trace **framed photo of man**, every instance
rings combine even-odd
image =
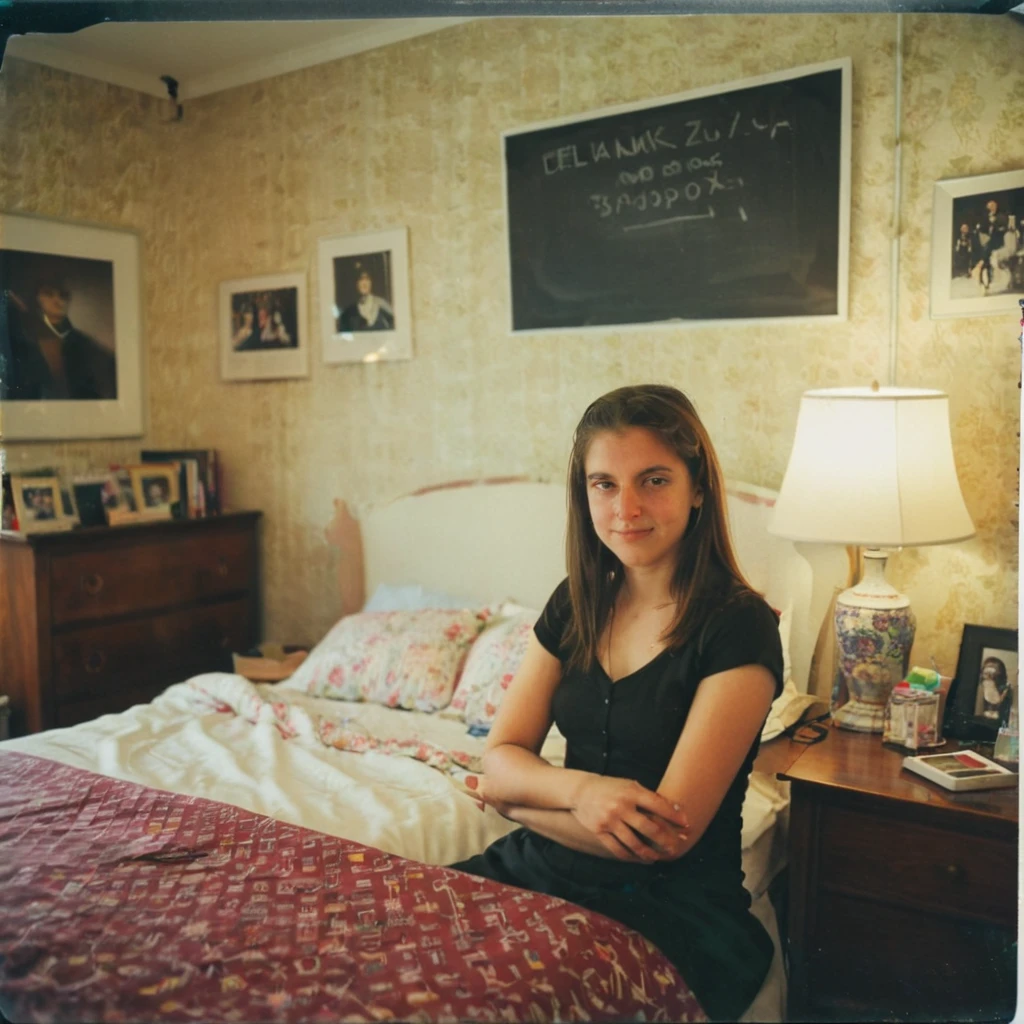
[[[7,440],[51,440],[141,436],[143,429],[142,325],[140,295],[139,239],[135,232],[0,213],[0,292],[4,303],[0,315],[0,362],[8,368],[0,382],[0,395],[4,408],[4,432]]]
[[[222,282],[220,289],[220,362],[222,379],[231,381],[308,377],[310,340],[307,325],[306,276],[302,273],[291,273]]]
[[[319,243],[319,293],[324,362],[331,363],[369,362],[412,358],[411,310],[409,296],[408,249],[407,229],[402,228],[380,232],[321,239]]]
[[[1024,170],[938,181],[934,186],[931,273],[931,317],[936,318],[996,314],[1015,310],[1024,293]]]

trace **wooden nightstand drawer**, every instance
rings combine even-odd
[[[250,606],[246,598],[118,623],[81,628],[57,635],[53,642],[54,675],[56,692],[61,702],[88,699],[128,685],[160,686],[183,680],[194,674],[220,668],[227,652],[243,650],[252,643]]]
[[[872,896],[913,907],[941,909],[945,913],[1009,925],[1016,923],[1016,852],[1010,844],[980,836],[856,811],[848,808],[826,806],[821,809],[821,855],[828,868],[828,887],[841,891]]]
[[[818,920],[817,941],[809,952],[809,969],[815,980],[813,996],[819,1007],[833,1011],[815,1018],[844,1020],[891,1019],[886,1013],[864,1014],[866,998],[879,1008],[914,1007],[914,1021],[1010,1019],[1016,959],[1013,934],[995,926],[948,919],[937,913],[888,906],[858,897],[823,890],[819,895],[815,909]]]
[[[157,547],[144,538],[123,537],[116,547],[105,546],[94,550],[85,549],[53,557],[51,565],[51,605],[53,626],[172,606],[241,591],[250,585],[255,554],[253,533],[249,530],[222,529],[213,534],[173,536]]]

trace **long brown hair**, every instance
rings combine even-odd
[[[696,493],[702,495],[702,506],[691,511],[689,523],[680,542],[677,563],[671,586],[678,607],[667,633],[669,647],[678,648],[700,629],[712,611],[724,601],[743,593],[755,593],[739,568],[730,539],[723,474],[709,437],[691,401],[679,389],[664,385],[637,385],[619,388],[600,397],[587,408],[576,429],[568,468],[567,493],[568,516],[566,545],[569,588],[572,609],[563,643],[570,667],[591,668],[597,661],[598,644],[624,578],[622,563],[598,538],[590,517],[585,466],[586,455],[595,436],[605,431],[620,432],[635,426],[645,428],[679,457],[689,470]]]

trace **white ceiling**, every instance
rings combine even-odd
[[[162,97],[168,94],[160,76],[168,74],[178,81],[181,101],[321,63],[438,30],[470,20],[464,17],[366,20],[138,23],[108,23],[91,26],[75,33],[14,35],[9,41],[6,54]]]

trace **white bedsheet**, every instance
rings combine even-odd
[[[428,863],[445,864],[468,858],[516,827],[490,808],[482,812],[454,778],[413,758],[376,752],[357,753],[331,748],[306,731],[286,739],[267,713],[254,723],[239,715],[211,710],[197,701],[194,684],[175,684],[150,703],[81,724],[0,743],[0,749],[16,750],[164,790],[209,798]],[[421,740],[448,751],[482,755],[485,739],[469,736],[463,723],[432,714],[316,698],[216,672],[190,681],[236,700],[285,701],[290,709],[333,720],[380,740]],[[757,896],[780,865],[775,843],[761,842],[788,800],[779,783],[755,771],[743,811],[743,846],[749,887]],[[553,729],[541,754],[557,765],[564,757],[564,739]]]

